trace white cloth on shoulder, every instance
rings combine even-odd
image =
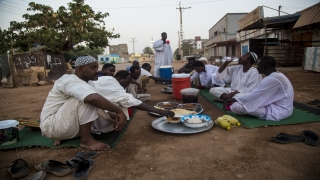
[[[115,105],[119,107],[120,107],[127,117],[128,120],[129,118],[127,108],[140,105],[142,103],[139,99],[134,98],[132,94],[126,92],[126,91],[119,83],[114,77],[110,76],[100,76],[97,81],[91,81],[89,82],[96,91],[105,98],[107,99]],[[109,111],[104,110],[107,112]]]
[[[269,76],[265,77],[257,87],[252,91],[243,96],[238,97],[234,98],[239,102],[236,102],[230,106],[231,110],[236,113],[238,112],[245,114],[254,115],[258,110],[262,115],[261,110],[265,109],[265,115],[257,118],[268,120],[277,121],[284,119],[288,117],[292,114],[293,110],[294,91],[291,83],[286,76],[279,72],[272,72]]]
[[[172,50],[170,44],[163,44],[163,40],[161,39],[154,42],[153,47],[155,51],[155,59],[154,76],[156,77],[160,77],[160,75],[159,70],[160,66],[167,66],[172,64],[173,60],[173,55]]]

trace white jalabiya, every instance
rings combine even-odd
[[[141,104],[142,102],[133,97],[132,94],[126,93],[126,91],[119,83],[114,77],[108,76],[100,76],[97,81],[93,81],[89,82],[90,86],[91,84],[97,92],[105,98],[107,99],[115,105],[122,109],[122,110],[127,117],[128,121],[129,119],[128,108],[133,106],[137,106]],[[113,130],[113,126],[114,122],[111,118],[104,117],[99,114],[99,118],[95,121],[94,121],[91,129],[93,133],[98,134],[102,133],[106,133]],[[105,110],[105,113],[109,112]]]
[[[199,73],[195,71],[193,75],[190,77],[190,81],[193,82],[198,76],[200,80],[202,86],[209,87],[213,86],[214,85],[224,86],[225,85],[224,81],[220,80],[221,79],[216,78],[216,74],[218,71],[219,67],[211,65],[205,65],[205,72],[203,72]]]
[[[76,75],[72,74],[73,75],[64,75],[55,82],[53,88],[49,93],[45,103],[41,112],[40,121],[40,127],[43,135],[47,136],[47,137],[59,140],[70,139],[75,137],[79,135],[80,129],[80,125],[88,123],[97,119],[97,109],[89,104],[83,102],[86,97],[91,94],[97,93],[89,84],[84,81],[80,79]]]
[[[275,72],[264,78],[258,86],[252,91],[246,95],[234,98],[239,102],[236,102],[230,107],[233,112],[239,114],[247,114],[255,116],[261,119],[269,120],[274,121],[278,121],[284,119],[288,117],[292,114],[293,110],[294,91],[291,83],[286,76],[279,72]]]
[[[166,66],[171,65],[173,61],[173,57],[172,50],[170,44],[163,44],[163,43],[162,39],[161,39],[154,42],[153,47],[155,51],[155,60],[154,75],[155,77],[159,77],[160,75],[159,70],[160,66]]]
[[[237,95],[239,96],[240,94],[242,95],[246,93],[251,92],[254,88],[258,86],[262,79],[262,77],[258,72],[256,68],[252,67],[246,72],[243,72],[243,66],[241,65],[234,65],[236,66],[231,66],[224,69],[221,73],[217,72],[216,77],[216,78],[224,81],[228,83],[232,82],[231,83],[231,88],[229,88],[215,87],[210,89],[210,93],[214,96],[220,98],[221,94],[226,93],[230,93],[236,91],[241,92]]]

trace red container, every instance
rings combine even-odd
[[[190,88],[191,87],[190,78],[190,74],[173,74],[172,77],[172,86],[173,98],[176,100],[182,100],[181,90],[186,88]]]

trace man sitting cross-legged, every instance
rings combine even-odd
[[[89,80],[98,80],[98,69],[99,65],[97,60],[90,56],[82,56],[77,58],[75,65],[75,74],[68,75],[64,75],[56,81],[52,89],[49,93],[45,103],[41,112],[40,123],[40,127],[43,135],[49,138],[55,139],[55,145],[59,145],[62,140],[71,139],[80,135],[80,146],[94,150],[104,150],[109,149],[109,145],[96,141],[91,134],[91,124],[98,119],[98,108],[116,113],[113,128],[115,130],[121,130],[124,126],[127,120],[126,116],[121,109],[99,94],[97,92],[93,87],[88,84]]]
[[[279,121],[288,117],[292,115],[293,109],[294,91],[291,83],[287,77],[283,73],[277,72],[275,67],[276,63],[274,58],[270,56],[264,56],[259,60],[257,68],[259,74],[265,74],[266,76],[257,87],[250,92],[242,96],[237,97],[228,99],[224,102],[224,108],[229,107],[231,111],[237,114],[246,114],[254,116],[260,119],[268,120],[273,121]]]
[[[214,87],[210,89],[210,94],[218,98],[213,100],[217,101],[222,102],[227,99],[235,96],[239,96],[249,92],[253,90],[261,81],[262,77],[258,72],[256,68],[252,67],[252,64],[256,62],[258,58],[256,54],[252,52],[248,52],[241,57],[238,62],[240,64],[238,65],[227,67],[227,65],[233,60],[227,60],[220,66],[218,71],[216,75],[216,78],[224,81],[228,83],[232,82],[231,83],[230,88],[222,87]]]
[[[99,77],[98,81],[91,81],[90,83],[94,88],[97,92],[117,106],[120,107],[127,117],[128,120],[129,118],[128,112],[127,108],[134,106],[135,108],[143,111],[154,112],[163,116],[174,116],[175,114],[169,110],[165,110],[157,109],[144,103],[137,99],[132,96],[132,94],[126,92],[125,88],[131,83],[132,78],[129,72],[124,70],[121,70],[116,73],[114,77],[109,76],[105,76]],[[104,112],[99,111],[99,116],[103,117],[104,116],[108,116],[109,121],[95,121],[92,127],[93,133],[106,133],[113,130],[112,126],[114,113],[106,111]]]
[[[141,101],[146,101],[150,99],[151,97],[151,95],[149,94],[144,94],[143,92],[139,91],[139,87],[142,87],[142,79],[141,68],[138,66],[131,66],[130,70],[130,74],[133,80],[139,84],[139,86],[133,83],[130,83],[126,90],[127,90],[127,92],[131,94],[137,99]]]

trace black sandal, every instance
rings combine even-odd
[[[9,173],[10,173],[12,178],[21,178],[26,176],[29,175],[30,171],[29,173],[28,165],[26,161],[22,159],[18,159],[14,161],[9,165],[7,169]]]
[[[293,135],[288,134],[284,133],[282,133],[278,134],[276,137],[272,137],[271,140],[281,144],[286,144],[296,142],[303,142],[305,138],[303,136]]]
[[[87,153],[79,152],[78,151],[77,155],[70,159],[66,161],[65,165],[67,165],[70,169],[71,167],[71,169],[76,167],[79,163],[87,159],[92,159],[98,156],[98,153],[96,151],[92,151]]]

